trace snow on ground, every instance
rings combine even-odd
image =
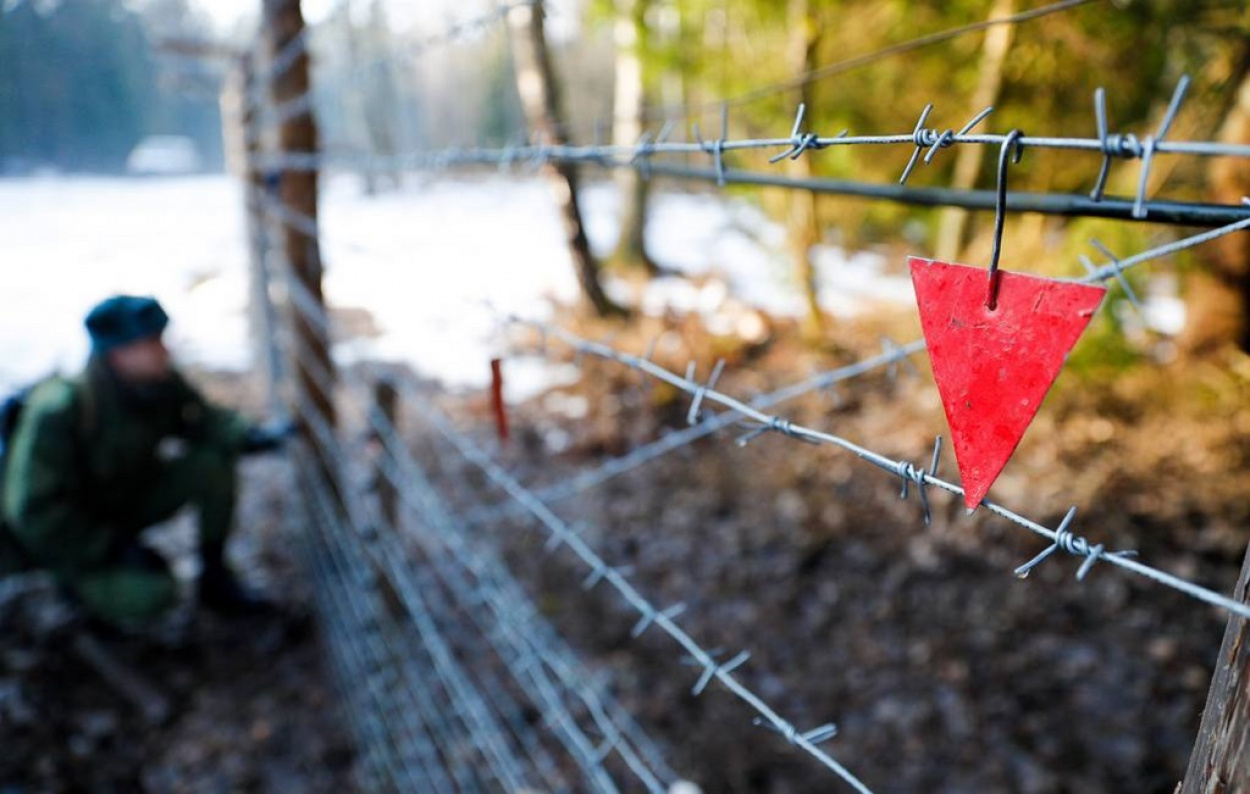
[[[156,295],[173,315],[169,338],[180,360],[233,370],[249,365],[245,229],[240,186],[227,175],[171,179],[47,178],[0,180],[0,296],[0,388],[9,389],[56,369],[74,371],[86,356],[87,340],[80,321],[94,301],[116,292]],[[550,312],[551,301],[574,300],[578,288],[563,245],[561,226],[547,185],[537,177],[499,176],[413,182],[403,190],[367,199],[349,177],[330,179],[323,196],[322,223],[327,295],[333,305],[368,309],[382,333],[378,338],[352,341],[338,354],[408,361],[427,374],[464,386],[485,382],[488,359],[498,341],[498,312],[541,318]],[[648,239],[660,263],[687,274],[719,274],[722,278],[699,288],[682,279],[661,279],[640,300],[645,311],[712,310],[729,295],[775,314],[795,314],[802,308],[782,252],[783,231],[747,202],[713,194],[656,194]],[[825,247],[816,252],[829,311],[844,315],[877,302],[909,302],[913,293],[905,276],[885,274],[882,258]],[[586,190],[587,230],[597,251],[607,252],[615,239],[615,190],[607,183]],[[512,369],[509,386],[525,390],[527,379],[552,376]]]

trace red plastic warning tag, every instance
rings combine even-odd
[[[981,268],[914,257],[908,259],[923,329],[937,386],[946,414],[968,508],[976,508],[1012,455],[1061,369],[1068,354],[1096,312],[1106,291],[1106,287],[1054,280],[1000,270],[995,310],[986,308],[988,273]]]

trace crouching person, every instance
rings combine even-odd
[[[0,506],[7,539],[31,567],[47,569],[88,613],[108,624],[136,628],[175,604],[177,585],[166,560],[141,541],[143,531],[190,505],[197,514],[201,575],[197,585],[200,606],[230,616],[268,611],[270,604],[245,588],[225,562],[224,553],[231,529],[236,499],[236,466],[239,455],[278,448],[288,430],[254,426],[238,414],[207,402],[174,368],[162,336],[170,318],[153,298],[117,296],[98,304],[85,319],[93,349],[85,370],[74,378],[51,378],[35,386],[24,400],[6,448]]]

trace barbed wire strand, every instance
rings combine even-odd
[[[1104,159],[1093,191],[1088,195],[1065,197],[1066,214],[1100,214],[1142,221],[1149,215],[1148,178],[1157,154],[1250,158],[1250,145],[1213,141],[1165,141],[1189,85],[1187,76],[1179,82],[1156,134],[1139,139],[1134,135],[1110,134],[1100,114],[1097,137],[1032,136],[1021,134],[976,133],[970,130],[993,110],[987,107],[957,132],[925,126],[933,105],[926,105],[911,133],[823,137],[803,129],[806,107],[800,104],[789,137],[728,139],[726,132],[718,140],[706,141],[697,135],[694,142],[643,139],[635,145],[582,145],[537,143],[499,148],[451,148],[376,157],[324,152],[294,152],[260,157],[261,167],[315,171],[339,161],[366,168],[388,163],[388,170],[417,169],[446,169],[459,166],[484,165],[506,166],[527,163],[540,165],[551,162],[586,163],[608,168],[635,167],[647,174],[706,179],[704,171],[652,162],[656,156],[704,154],[712,157],[718,185],[728,184],[725,154],[753,150],[781,150],[770,162],[796,158],[834,146],[910,146],[914,149],[892,194],[883,188],[851,190],[856,183],[848,180],[802,179],[736,173],[735,183],[792,186],[822,192],[839,192],[901,200],[909,195],[903,188],[925,149],[924,162],[929,164],[939,150],[958,145],[989,145],[1001,147],[1010,140],[1016,147],[1099,153]],[[1141,160],[1137,191],[1127,212],[1103,196],[1107,163],[1112,158]],[[1007,210],[1019,205],[1028,194],[1017,194],[1014,201],[1006,201]],[[980,208],[1001,205],[979,195]],[[1042,203],[1037,211],[1058,212]]]
[[[703,403],[714,403],[738,412],[764,427],[791,438],[839,447],[884,471],[923,488],[931,486],[962,496],[963,488],[940,478],[931,472],[918,469],[908,461],[895,460],[836,435],[795,424],[780,416],[765,414],[734,398],[704,384],[679,375],[640,357],[622,352],[603,344],[587,340],[556,327],[546,326],[547,333],[582,353],[613,361],[645,373],[689,394]],[[1067,531],[1066,525],[1051,529],[991,501],[983,500],[980,505],[992,513],[1051,540],[1054,546],[1085,559],[1079,574],[1082,578],[1092,564],[1100,560],[1125,569],[1241,617],[1250,617],[1250,606],[1165,572],[1140,563],[1119,552],[1108,552],[1100,545],[1093,545]],[[1139,262],[1147,259],[1139,255]]]

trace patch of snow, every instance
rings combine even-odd
[[[253,354],[248,338],[248,275],[242,187],[228,176],[217,175],[151,180],[66,177],[0,179],[0,262],[4,263],[0,325],[0,388],[13,388],[53,370],[75,371],[89,350],[81,319],[94,302],[117,292],[155,295],[171,313],[170,343],[180,360],[216,368],[245,369]],[[327,296],[332,305],[368,310],[381,333],[376,338],[355,339],[335,351],[344,362],[366,357],[408,362],[426,374],[456,385],[481,387],[489,380],[489,358],[502,352],[501,314],[540,319],[551,316],[553,303],[575,301],[579,289],[564,246],[561,223],[547,183],[534,175],[500,175],[410,182],[403,190],[365,198],[355,178],[334,177],[324,180],[321,216]],[[655,192],[647,238],[654,257],[666,267],[700,280],[657,278],[636,297],[645,312],[696,311],[709,317],[731,303],[793,316],[804,309],[784,253],[784,230],[747,201],[706,193]],[[839,316],[859,312],[880,301],[909,303],[912,289],[905,276],[887,274],[881,257],[822,246],[815,251],[825,306]],[[617,198],[613,184],[589,184],[584,196],[587,231],[595,252],[606,254],[615,242]],[[509,399],[519,399],[551,385],[576,380],[576,372],[530,360],[509,359],[505,383]],[[616,295],[625,285],[609,284]]]

